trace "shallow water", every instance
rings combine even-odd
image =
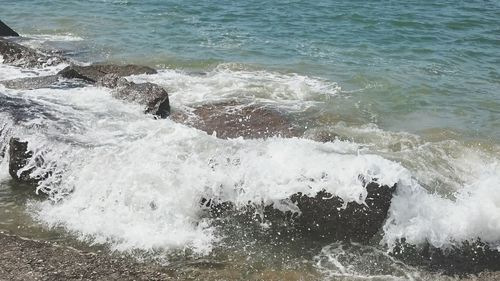
[[[92,87],[63,89],[13,90],[0,86],[0,130],[4,130],[0,150],[10,135],[27,140],[35,153],[48,161],[34,173],[54,172],[38,189],[51,193],[50,200],[41,200],[10,181],[5,160],[0,165],[0,228],[24,235],[74,244],[80,241],[143,259],[153,259],[182,270],[217,268],[210,273],[232,279],[267,278],[353,280],[430,280],[449,278],[401,263],[386,253],[398,239],[445,248],[467,240],[479,238],[493,248],[500,246],[500,129],[500,106],[497,99],[500,63],[497,55],[500,8],[494,1],[462,4],[424,2],[386,5],[371,3],[279,1],[260,5],[235,2],[199,3],[168,1],[94,1],[90,4],[76,1],[18,2],[7,4],[1,19],[28,37],[20,43],[39,48],[55,48],[73,59],[84,62],[111,61],[143,63],[159,67],[159,74],[127,78],[137,82],[151,81],[167,88],[173,110],[181,111],[198,104],[236,99],[280,109],[305,131],[305,137],[289,139],[223,140],[169,120],[157,120],[142,113],[142,108],[113,99],[107,89]],[[264,225],[255,226],[236,220],[222,221],[210,218],[200,206],[199,198],[215,196],[243,207],[248,201],[278,203],[297,191],[313,193],[323,188],[349,201],[359,201],[364,190],[359,175],[390,185],[399,183],[386,224],[369,245],[321,242],[283,235]],[[55,73],[64,66],[24,70],[0,64],[0,80]],[[327,143],[312,141],[326,135],[336,136]],[[304,179],[315,179],[315,183],[304,184]],[[34,6],[40,12],[31,15]]]

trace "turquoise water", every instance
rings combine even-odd
[[[396,131],[405,131],[424,135],[446,132],[447,136],[468,140],[472,139],[498,143],[500,139],[500,2],[496,1],[381,1],[288,1],[124,1],[64,1],[5,1],[2,6],[1,18],[19,32],[25,34],[73,35],[85,40],[66,43],[75,58],[91,61],[100,60],[143,63],[163,67],[207,71],[222,63],[233,63],[235,68],[272,70],[287,73],[293,72],[337,83],[341,89],[337,98],[327,99],[322,110],[335,112],[356,123],[374,123],[381,128]]]

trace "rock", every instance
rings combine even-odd
[[[76,80],[69,80],[61,77],[57,75],[48,75],[50,76],[33,77],[21,78],[9,80],[0,81],[0,84],[3,84],[5,87],[13,89],[23,89],[28,90],[44,88],[71,88],[82,87],[86,85],[86,84]]]
[[[65,60],[58,56],[51,56],[29,48],[8,40],[0,38],[0,54],[3,58],[3,63],[15,66],[24,67],[42,67],[46,66],[57,65]]]
[[[309,236],[336,240],[367,241],[375,235],[382,227],[387,216],[391,202],[393,193],[397,187],[381,186],[374,181],[366,185],[367,195],[365,202],[366,205],[353,202],[347,203],[346,208],[341,208],[344,204],[343,200],[326,192],[319,192],[314,198],[306,196],[299,193],[292,196],[291,201],[296,203],[302,214],[293,220],[293,223],[297,229]]]
[[[296,205],[301,213],[283,212],[272,205],[265,206],[263,212],[264,218],[258,221],[271,222],[274,227],[279,227],[282,234],[286,232],[303,236],[317,240],[367,242],[381,229],[386,219],[396,185],[392,187],[379,185],[375,182],[366,184],[367,196],[363,205],[355,202],[350,202],[344,205],[344,201],[340,198],[324,191],[317,193],[315,197],[311,197],[298,193],[291,196],[288,201]],[[210,208],[214,216],[223,217],[235,210],[232,203],[228,202],[214,203],[214,200],[203,199],[202,204]],[[249,213],[251,218],[255,217],[255,209],[250,206],[244,212]]]
[[[84,66],[72,65],[65,68],[58,73],[62,77],[70,79],[81,79],[87,81],[91,83],[95,83],[108,74],[114,74],[119,77],[123,77],[132,75],[147,74],[154,74],[158,72],[154,69],[146,66],[130,65],[94,64],[96,65]]]
[[[13,179],[33,185],[37,185],[39,181],[30,177],[32,169],[24,171],[19,174],[19,171],[27,165],[30,159],[34,154],[28,150],[28,143],[21,141],[17,138],[11,138],[9,142],[9,173]]]
[[[11,28],[1,21],[0,22],[0,37],[8,37],[6,36],[18,37],[19,35],[18,33],[11,29]]]
[[[118,81],[119,81],[121,77],[116,74],[107,74],[99,79],[97,82],[97,86],[111,88],[116,88],[118,85]]]
[[[127,81],[125,78],[120,78],[116,73],[106,75],[99,80],[97,84],[104,87],[114,88],[112,92],[113,97],[127,101],[137,103],[145,106],[145,113],[152,114],[162,118],[168,117],[170,113],[170,109],[168,93],[161,86],[151,83],[136,83]]]
[[[14,79],[12,80],[0,81],[0,83],[4,85],[8,88],[15,89],[36,89],[49,87],[59,81],[59,77],[56,75],[50,75],[52,76],[33,77]]]
[[[457,243],[447,248],[437,248],[428,244],[418,246],[407,243],[403,238],[389,254],[409,265],[423,266],[432,271],[443,272],[448,275],[459,275],[463,276],[467,274],[476,274],[485,270],[494,271],[500,271],[500,252],[496,247],[492,248],[486,244],[479,240]]]
[[[191,116],[177,112],[170,117],[175,121],[192,126],[209,134],[216,132],[217,137],[222,138],[236,138],[240,137],[247,138],[264,138],[276,136],[289,137],[300,136],[301,132],[291,124],[291,122],[280,112],[267,107],[249,104],[243,104],[233,101],[220,103],[201,105],[193,109]]]

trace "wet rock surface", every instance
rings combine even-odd
[[[188,125],[211,134],[215,132],[217,137],[225,139],[242,137],[247,139],[256,138],[264,138],[276,136],[287,137],[291,137],[300,136],[302,132],[297,128],[286,118],[284,114],[276,110],[267,107],[250,104],[244,104],[234,101],[202,105],[194,107],[192,111],[188,114],[177,112],[173,113],[171,117],[174,121]]]
[[[113,97],[130,102],[133,102],[145,106],[145,113],[152,114],[161,118],[165,118],[169,116],[170,112],[169,96],[165,89],[156,84],[150,83],[138,83],[130,82],[116,74],[109,74],[99,79],[97,84],[100,86],[108,87],[113,89],[112,93]]]
[[[0,22],[0,37],[16,37],[20,35],[11,28],[1,21]]]
[[[81,79],[86,81],[90,83],[95,83],[101,79],[106,75],[110,74],[114,74],[119,77],[123,77],[132,75],[147,74],[154,74],[158,72],[154,69],[146,66],[132,65],[124,65],[102,64],[94,64],[96,65],[84,66],[72,65],[65,68],[58,73],[61,77],[72,79]]]
[[[33,77],[23,78],[1,81],[0,80],[0,84],[2,84],[8,88],[15,89],[25,89],[29,90],[32,89],[47,88],[59,82],[59,76],[55,75],[49,75],[51,76]]]
[[[0,54],[3,58],[3,63],[15,66],[22,67],[40,67],[56,65],[64,62],[64,59],[56,55],[51,55],[45,54],[41,52],[21,45],[10,40],[0,38]]]
[[[307,236],[316,237],[321,239],[365,242],[372,238],[382,227],[386,219],[391,202],[396,186],[382,186],[374,182],[366,184],[367,196],[365,200],[365,204],[361,204],[354,202],[345,203],[342,199],[324,191],[319,193],[314,197],[309,197],[299,193],[292,196],[291,201],[296,204],[302,214],[290,220],[294,226]]]
[[[320,240],[327,242],[340,241],[368,242],[382,227],[387,217],[393,194],[397,186],[382,186],[374,182],[366,184],[367,196],[363,205],[353,202],[346,203],[339,197],[326,192],[322,191],[311,197],[298,193],[292,195],[287,201],[295,205],[300,212],[282,211],[272,205],[265,206],[262,213],[264,217],[255,219],[256,209],[250,205],[243,210],[248,215],[247,219],[262,222],[270,223],[282,233],[296,234],[309,239]],[[203,199],[202,204],[210,208],[213,216],[220,217],[235,214],[234,205],[230,202],[217,202],[217,200]]]

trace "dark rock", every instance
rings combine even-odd
[[[353,202],[345,203],[342,199],[324,191],[317,193],[315,197],[310,197],[297,192],[288,199],[298,207],[301,213],[283,212],[270,205],[264,207],[263,218],[258,219],[259,222],[271,222],[274,227],[281,228],[279,232],[296,234],[317,240],[367,242],[381,229],[386,219],[396,185],[392,187],[386,186],[381,186],[374,181],[366,185],[367,195],[364,205]],[[234,213],[234,205],[230,202],[220,202],[210,199],[202,199],[202,204],[210,208],[212,216],[223,217],[230,213]],[[255,208],[250,205],[242,211],[249,214],[251,218],[255,217]]]
[[[17,37],[20,35],[12,29],[11,28],[1,21],[0,22],[0,37],[6,37],[8,36]]]
[[[343,208],[345,203],[342,199],[324,191],[320,192],[314,197],[309,197],[299,193],[291,196],[291,201],[296,204],[302,215],[293,218],[288,215],[293,226],[302,233],[310,237],[321,239],[351,241],[367,241],[375,235],[382,227],[387,215],[391,202],[393,193],[396,187],[381,186],[375,182],[371,182],[366,186],[367,192],[367,196],[365,200],[365,204],[359,204],[355,202],[350,202]],[[267,216],[271,217],[275,216],[276,210],[269,209]]]
[[[107,65],[95,64],[97,65],[83,66],[72,65],[65,68],[58,73],[62,77],[70,79],[81,79],[87,81],[91,83],[95,83],[106,75],[110,74],[114,74],[119,77],[123,77],[132,75],[147,74],[154,74],[158,72],[154,69],[146,66],[130,65]]]
[[[100,79],[97,84],[104,87],[114,88],[112,92],[113,97],[127,101],[137,103],[145,106],[145,113],[156,115],[161,118],[165,118],[169,116],[170,110],[169,99],[168,94],[165,89],[164,89],[158,85],[151,83],[136,83],[127,81],[125,78],[121,78],[116,74],[108,74]]]
[[[57,65],[65,60],[58,56],[51,56],[35,50],[5,39],[0,38],[0,54],[3,58],[3,63],[15,66],[24,67],[41,67],[46,66]]]
[[[203,105],[194,108],[191,116],[178,112],[172,114],[171,118],[177,122],[192,126],[209,134],[216,132],[217,137],[222,138],[235,138],[239,137],[248,138],[265,138],[275,136],[289,137],[300,136],[301,132],[291,124],[291,122],[280,112],[270,108],[262,106],[247,104],[243,104],[233,101],[222,103]]]
[[[11,138],[9,144],[9,172],[12,178],[32,185],[37,185],[39,180],[29,177],[33,169],[31,169],[24,171],[19,174],[19,171],[27,165],[30,159],[34,154],[28,150],[28,143],[21,141],[17,138]]]
[[[423,266],[432,271],[442,272],[448,275],[459,275],[464,276],[468,274],[476,274],[485,270],[496,271],[500,271],[500,253],[497,248],[492,248],[486,244],[479,240],[471,241],[467,241],[453,245],[447,248],[437,248],[428,244],[418,246],[407,243],[403,238],[390,253],[390,254],[409,265]]]

